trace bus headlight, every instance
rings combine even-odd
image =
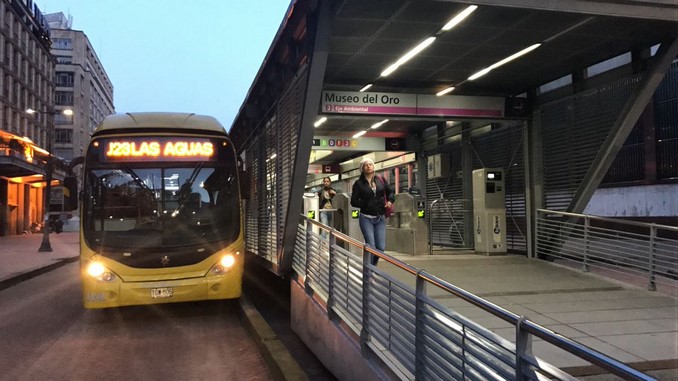
[[[239,252],[236,252],[236,254],[227,254],[223,256],[217,264],[212,267],[211,272],[216,275],[219,275],[225,273],[229,270],[235,265],[236,261],[236,255],[239,255]]]
[[[102,264],[98,262],[91,262],[87,267],[86,271],[89,276],[103,282],[109,282],[115,280],[116,276]]]

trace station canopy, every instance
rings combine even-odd
[[[671,41],[678,36],[678,3],[670,0],[642,1],[611,0],[599,1],[564,0],[558,1],[525,0],[437,1],[373,0],[345,0],[331,2],[328,27],[327,58],[322,87],[323,91],[356,92],[371,84],[366,93],[435,95],[446,88],[455,87],[448,95],[513,98],[534,94],[540,86],[573,74],[585,77],[585,68],[625,54],[646,58],[657,44]],[[445,121],[462,120],[479,126],[488,123],[489,118],[406,115],[362,115],[351,113],[325,113],[319,100],[319,117],[326,116],[327,120],[315,130],[315,135],[352,137],[356,132],[367,130],[366,136],[390,138],[404,137]],[[300,0],[291,5],[289,14],[271,47],[267,60],[294,60],[293,55],[274,54],[288,48],[289,39],[281,36],[298,36],[307,27],[303,17],[293,17],[294,13],[315,11],[319,2]],[[244,105],[255,101],[258,82],[264,82],[277,75],[269,63],[265,61]],[[247,125],[242,121],[247,118],[242,110],[233,126],[236,133]],[[324,163],[336,162],[353,153],[325,156]],[[467,17],[446,31],[445,26],[458,15],[467,13]],[[424,45],[420,52],[399,65],[407,53]],[[522,116],[508,111],[502,119]],[[375,129],[369,128],[384,119],[390,120]],[[521,52],[526,53],[510,61],[509,58]],[[388,68],[395,64],[396,69],[388,74]],[[628,65],[628,70],[643,70]],[[300,65],[307,61],[297,59]]]

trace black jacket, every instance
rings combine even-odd
[[[394,192],[387,181],[383,177],[375,175],[374,179],[376,186],[376,194],[372,190],[365,177],[362,174],[359,179],[353,184],[351,199],[351,204],[353,207],[360,208],[360,213],[375,216],[380,215],[384,215],[385,211],[385,205],[384,194],[386,198],[393,203],[395,200]]]
[[[318,190],[317,194],[319,198],[319,209],[323,209],[327,201],[322,195],[325,189],[324,187],[319,191]],[[337,192],[331,187],[327,189],[328,191],[331,190]],[[330,200],[333,199],[334,196],[330,195]]]

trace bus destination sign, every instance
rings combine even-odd
[[[215,145],[210,139],[200,138],[187,138],[183,137],[169,138],[164,138],[146,137],[142,138],[134,137],[126,138],[110,138],[100,139],[92,143],[94,148],[99,149],[101,161],[153,161],[212,160],[216,160],[215,149]]]

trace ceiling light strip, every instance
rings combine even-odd
[[[455,16],[443,26],[441,30],[444,31],[448,31],[453,28],[460,23],[479,7],[475,5],[471,5]]]
[[[474,80],[505,64],[522,56],[536,49],[541,46],[541,43],[536,43],[514,54],[495,63],[488,67],[477,72],[469,77],[468,80]]]
[[[378,128],[389,121],[389,119],[385,119],[381,121],[374,124],[369,128],[371,129],[376,129]]]
[[[358,138],[362,136],[368,132],[365,130],[363,131],[361,131],[353,135],[352,138]]]
[[[322,117],[314,123],[314,127],[316,127],[316,128],[323,124],[323,123],[327,121],[327,117]]]
[[[435,41],[436,37],[432,36],[427,38],[400,58],[393,64],[386,68],[381,74],[382,77],[385,77],[389,75],[399,68],[401,65],[405,63],[418,54]]]
[[[438,96],[442,96],[447,94],[451,92],[455,89],[455,86],[450,86],[440,91],[435,95]]]
[[[363,92],[367,90],[373,86],[374,85],[370,83],[370,84],[365,85],[364,87],[359,90],[359,92]]]

